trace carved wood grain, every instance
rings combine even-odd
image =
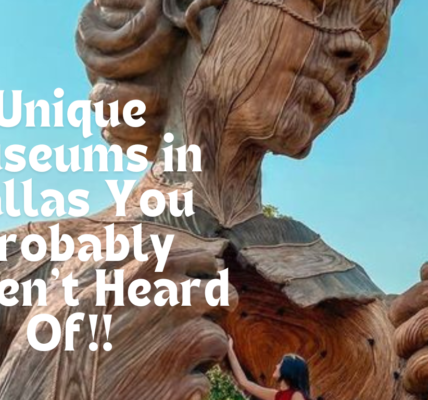
[[[140,398],[151,400],[162,398],[179,400],[202,399],[209,389],[208,380],[197,369],[202,362],[216,363],[221,361],[227,350],[227,336],[213,320],[232,310],[237,304],[236,292],[230,287],[229,307],[210,307],[205,300],[205,286],[218,269],[214,256],[206,251],[189,250],[172,252],[163,273],[154,273],[157,261],[154,255],[144,264],[133,259],[122,267],[125,274],[125,307],[115,306],[113,296],[108,297],[107,307],[96,307],[95,268],[107,269],[112,283],[111,269],[120,267],[103,262],[93,263],[82,263],[75,259],[68,261],[61,270],[61,278],[72,272],[77,273],[73,277],[79,279],[80,285],[73,293],[80,302],[79,306],[70,307],[65,304],[61,282],[52,284],[49,289],[47,307],[34,307],[13,341],[0,371],[0,399],[41,400],[66,400],[119,399],[129,400]],[[87,313],[79,331],[75,335],[75,352],[64,352],[64,334],[61,344],[50,352],[35,351],[29,344],[26,335],[26,329],[29,319],[37,314],[48,313],[56,317],[63,325],[68,316],[75,312]],[[157,290],[153,288],[148,295],[152,303],[146,307],[138,307],[132,304],[127,296],[128,286],[136,279],[146,279],[152,283],[158,279],[170,279],[177,284],[197,275],[201,277],[201,288],[194,288],[192,292],[192,307],[158,307],[152,302]],[[112,323],[108,341],[112,343],[114,351],[109,352],[102,350],[102,345],[107,341],[101,318],[105,314],[112,314]],[[98,329],[94,341],[98,343],[98,351],[90,352],[88,346],[93,340],[89,326],[88,314],[98,314]],[[50,340],[51,330],[47,324],[40,324],[36,336],[43,341]]]
[[[296,353],[308,360],[310,368],[312,395],[314,399],[336,400],[375,399],[380,400],[403,399],[413,399],[410,395],[405,394],[400,382],[401,365],[395,354],[392,343],[393,328],[388,319],[385,305],[379,300],[367,305],[359,305],[352,302],[332,300],[311,308],[301,308],[294,305],[282,294],[279,287],[264,280],[257,274],[247,269],[235,269],[231,282],[237,288],[240,298],[238,308],[223,321],[224,329],[232,334],[237,353],[248,376],[262,385],[275,386],[275,381],[271,378],[276,365],[286,353]]]
[[[301,159],[308,154],[316,137],[353,103],[357,81],[374,68],[384,56],[389,38],[390,20],[398,0],[308,0],[270,1],[232,0],[226,3],[195,0],[182,5],[170,0],[91,0],[80,21],[77,38],[78,49],[93,85],[92,101],[119,101],[120,111],[127,100],[137,98],[147,102],[146,125],[134,130],[125,125],[103,130],[106,141],[126,147],[141,143],[148,146],[147,158],[155,161],[153,169],[141,182],[127,204],[127,220],[116,218],[112,207],[89,219],[61,221],[61,233],[71,234],[78,250],[77,236],[90,232],[105,242],[105,225],[115,222],[117,231],[132,239],[132,227],[142,220],[138,197],[147,189],[195,191],[195,204],[204,212],[191,221],[144,222],[143,242],[151,234],[175,234],[174,249],[185,250],[165,273],[176,281],[188,275],[187,267],[207,266],[206,255],[187,253],[202,246],[211,256],[221,257],[226,245],[235,258],[225,258],[231,269],[231,280],[240,292],[239,308],[226,318],[221,310],[207,310],[201,299],[189,310],[137,309],[129,304],[121,311],[109,304],[106,311],[94,307],[94,268],[124,268],[128,283],[137,277],[152,279],[153,260],[145,267],[130,258],[121,263],[81,263],[74,258],[63,265],[52,264],[47,257],[38,263],[29,263],[12,247],[9,261],[0,265],[0,278],[49,280],[52,267],[60,267],[62,275],[72,271],[81,278],[80,307],[69,309],[63,302],[62,287],[50,281],[48,308],[0,308],[0,359],[0,400],[85,399],[201,399],[209,388],[203,376],[190,373],[206,357],[219,361],[225,353],[225,336],[219,326],[205,318],[206,314],[217,320],[219,312],[223,316],[222,324],[235,338],[238,354],[251,377],[262,384],[272,386],[271,371],[284,352],[298,352],[310,361],[314,395],[325,400],[404,400],[412,398],[404,392],[400,375],[403,366],[393,351],[393,328],[386,317],[386,305],[375,297],[380,293],[364,271],[319,241],[309,246],[306,239],[313,234],[297,224],[289,224],[289,230],[261,221],[261,165],[267,150]],[[30,316],[45,310],[63,321],[70,313],[80,310],[96,314],[109,311],[114,314],[110,339],[116,351],[91,353],[86,349],[92,339],[86,324],[76,336],[76,352],[64,353],[63,346],[50,353],[33,352],[26,341],[25,328]],[[417,313],[427,305],[423,283],[393,303],[391,317],[398,329],[395,342],[401,356],[411,357],[403,378],[406,388],[420,393],[426,391],[427,356],[423,345],[425,320]],[[165,173],[162,169],[163,158],[157,155],[163,133],[170,128],[179,135],[174,144],[198,144],[203,152],[203,173]],[[49,239],[49,222],[30,225],[32,232]],[[20,241],[29,232],[28,226],[16,229]],[[335,27],[352,26],[354,31],[334,33]],[[39,335],[49,338],[49,329],[42,325]],[[279,245],[274,251],[262,240]],[[192,7],[187,17],[182,7]],[[196,26],[203,41],[198,44]],[[100,343],[106,340],[101,330]]]

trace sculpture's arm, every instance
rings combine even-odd
[[[170,256],[163,273],[154,273],[157,258],[152,256],[146,264],[133,260],[122,267],[124,271],[124,282],[125,306],[114,306],[114,295],[108,298],[106,307],[96,307],[95,268],[110,271],[108,276],[113,277],[111,263],[96,264],[89,262],[82,264],[75,258],[66,263],[61,271],[62,279],[72,271],[80,271],[72,277],[79,279],[79,286],[74,293],[80,304],[74,308],[65,304],[61,282],[53,284],[49,287],[47,307],[35,307],[14,339],[0,372],[0,399],[14,400],[71,399],[146,399],[195,400],[204,398],[209,388],[203,371],[211,365],[220,361],[227,353],[227,337],[221,328],[212,321],[228,311],[227,307],[210,307],[205,300],[205,288],[210,279],[216,276],[218,269],[216,259],[208,252],[196,250],[174,251]],[[74,337],[74,352],[64,351],[65,341],[64,333],[58,347],[48,352],[35,351],[28,343],[26,330],[30,319],[36,315],[48,313],[55,316],[64,328],[68,316],[77,312],[85,313],[85,317]],[[178,284],[191,279],[201,279],[200,287],[192,287],[192,307],[184,307],[180,305],[158,307],[152,302],[156,293],[153,282],[159,279],[168,279]],[[145,279],[151,283],[152,289],[148,296],[152,303],[142,308],[132,304],[127,295],[130,284],[137,279]],[[38,324],[37,336],[42,342],[50,340],[51,330],[48,324]],[[88,314],[99,315],[95,337],[92,337]],[[102,316],[107,314],[112,316],[111,328],[107,341]],[[236,292],[230,287],[230,302],[232,309],[237,301]],[[103,344],[108,341],[114,346],[111,351],[103,351]],[[95,341],[98,345],[98,351],[89,351],[89,344]],[[179,289],[179,302],[183,293]]]
[[[428,287],[428,263],[421,268],[421,281],[403,294],[397,297],[392,303],[389,313],[391,321],[396,328],[394,339],[395,349],[398,355],[407,361],[404,371],[403,378],[403,383],[406,390],[411,393],[424,397],[428,395]]]
[[[216,257],[221,257],[227,241],[223,239],[205,239],[194,235],[190,235],[182,230],[176,229],[160,224],[129,220],[123,221],[115,219],[115,208],[113,207],[93,217],[44,222],[31,223],[0,234],[0,236],[13,234],[17,235],[16,243],[8,242],[7,255],[7,261],[0,262],[0,280],[12,279],[20,283],[30,280],[41,279],[50,284],[51,280],[51,272],[53,268],[62,270],[64,262],[51,262],[51,232],[50,227],[56,224],[60,225],[60,235],[67,234],[73,239],[75,248],[74,254],[77,255],[80,248],[89,243],[80,243],[78,239],[81,235],[90,234],[94,235],[100,239],[103,253],[107,247],[105,227],[115,222],[115,233],[126,235],[132,247],[134,240],[134,232],[132,227],[138,224],[142,224],[142,235],[141,240],[144,254],[152,249],[150,235],[155,234],[165,236],[169,234],[174,234],[172,249],[186,249],[203,248]],[[16,296],[19,301],[19,305],[12,307],[6,307],[0,306],[0,366],[11,343],[30,312],[31,308],[21,306],[23,298],[22,285]],[[21,252],[21,244],[24,238],[30,234],[37,234],[44,238],[47,244],[47,253],[39,262],[31,262],[25,259]],[[60,253],[65,252],[64,243],[60,243]],[[33,305],[36,300],[37,290],[33,290]],[[30,252],[37,252],[37,246],[30,246]],[[117,269],[126,264],[122,261],[119,267],[115,264]],[[79,272],[77,266],[73,273]],[[133,247],[130,251],[131,258],[133,253]]]

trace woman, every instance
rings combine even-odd
[[[239,385],[246,391],[262,400],[309,400],[310,392],[309,373],[306,361],[302,358],[294,354],[285,355],[274,371],[273,378],[278,381],[279,390],[262,387],[248,380],[238,360],[233,347],[233,339],[229,337],[229,346],[228,355],[234,375]]]

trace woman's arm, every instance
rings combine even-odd
[[[233,347],[233,339],[229,337],[229,346],[228,355],[232,369],[234,375],[240,387],[241,387],[252,395],[257,397],[263,400],[275,400],[277,390],[266,388],[258,385],[248,380],[238,360]]]

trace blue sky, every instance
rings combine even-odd
[[[428,58],[426,39],[428,35],[428,2],[424,0],[404,0],[394,19],[393,32],[389,52],[382,65],[361,84],[353,110],[339,120],[318,140],[310,157],[302,161],[270,156],[264,164],[264,201],[277,206],[281,212],[300,220],[322,235],[327,242],[348,257],[363,265],[375,282],[387,292],[401,292],[417,281],[420,264],[428,260],[428,76],[426,69]],[[2,62],[0,73],[0,88],[10,94],[10,90],[24,90],[24,102],[39,99],[55,102],[53,91],[59,86],[65,90],[65,103],[87,98],[89,87],[81,64],[74,51],[74,32],[78,15],[86,1],[80,0],[66,2],[55,0],[3,1],[0,17],[0,51]],[[57,189],[66,194],[75,189],[87,189],[91,194],[89,199],[92,213],[112,203],[112,198],[104,179],[139,179],[136,173],[86,173],[64,174],[54,171],[42,174],[33,171],[27,167],[23,172],[11,175],[1,170],[2,182],[15,178],[17,203],[22,204],[21,182],[32,177],[35,207],[44,203],[38,193],[46,189]],[[85,140],[77,129],[70,128],[26,128],[22,125],[8,130],[0,129],[1,154],[10,144],[23,144],[29,149],[38,144],[49,144],[52,148],[64,145],[66,149],[78,144],[82,147],[102,143],[99,134]],[[12,218],[4,214],[0,218],[0,230],[27,222],[27,216]],[[4,185],[0,185],[0,197],[5,199]]]

